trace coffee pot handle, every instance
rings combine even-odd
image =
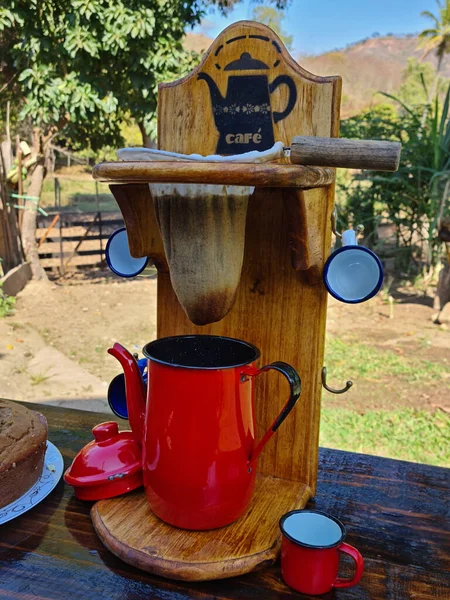
[[[301,380],[296,370],[291,366],[284,362],[279,361],[272,363],[252,372],[243,372],[244,377],[246,375],[256,376],[268,370],[275,370],[283,374],[286,378],[290,387],[290,395],[288,400],[282,410],[257,445],[249,460],[248,465],[249,470],[253,469],[259,456],[266,444],[278,429],[283,422],[294,407],[301,393]]]
[[[277,111],[273,111],[273,117],[274,123],[281,121],[289,115],[293,109],[296,103],[297,97],[297,91],[296,86],[292,78],[287,75],[279,75],[269,86],[270,93],[273,93],[278,86],[282,84],[286,84],[289,89],[289,94],[288,103],[284,111],[281,112]]]

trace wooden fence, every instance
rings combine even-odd
[[[58,270],[60,274],[64,274],[68,269],[83,268],[103,265],[105,258],[104,253],[107,240],[113,231],[125,225],[120,213],[103,213],[99,211],[88,213],[54,211],[45,216],[39,216],[36,240],[41,264],[47,270]]]

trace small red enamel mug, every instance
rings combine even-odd
[[[345,527],[338,519],[316,510],[296,510],[287,513],[280,519],[280,528],[282,533],[281,568],[283,579],[288,586],[302,593],[312,595],[319,595],[327,593],[333,588],[345,588],[355,586],[362,577],[364,566],[364,561],[358,550],[343,541],[346,535]],[[339,557],[339,551],[349,554],[355,562],[356,572],[352,579],[338,579]]]

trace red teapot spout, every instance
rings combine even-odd
[[[115,343],[113,347],[108,349],[108,353],[115,357],[121,364],[124,372],[125,380],[126,404],[127,402],[128,417],[132,432],[137,442],[142,445],[143,437],[146,405],[145,400],[145,388],[137,362],[131,353],[119,343]]]

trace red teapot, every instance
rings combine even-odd
[[[255,481],[257,459],[266,444],[293,408],[300,395],[301,380],[294,368],[283,362],[275,362],[259,369],[254,366],[261,353],[251,344],[237,339],[207,335],[186,335],[162,338],[149,343],[142,350],[148,361],[147,403],[145,399],[145,389],[136,358],[117,342],[108,352],[121,362],[125,376],[126,398],[130,425],[136,440],[142,444],[142,463],[144,487],[152,511],[165,522],[184,529],[203,530],[225,526],[237,520],[245,511],[252,497]],[[256,441],[254,398],[254,377],[268,370],[276,370],[286,377],[290,386],[290,397],[281,412],[259,442]]]

